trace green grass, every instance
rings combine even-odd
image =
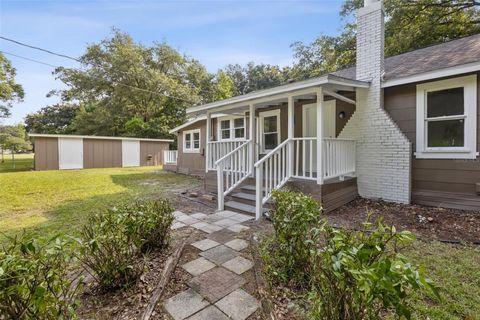
[[[188,176],[174,174],[161,171],[159,167],[141,167],[139,168],[123,168],[52,171],[6,172],[0,173],[0,233],[11,236],[21,233],[24,229],[30,235],[42,237],[49,237],[59,233],[76,234],[89,215],[93,212],[100,209],[113,206],[117,203],[131,200],[135,198],[159,197],[176,188],[184,188],[200,182]]]
[[[410,258],[412,262],[425,267],[428,276],[440,289],[442,301],[437,301],[431,297],[420,294],[416,294],[414,303],[415,313],[415,317],[419,319],[439,319],[452,320],[456,319],[469,320],[480,319],[480,247],[453,245],[436,242],[422,242],[418,241],[404,253]]]
[[[18,154],[14,155],[15,159],[15,168],[12,160],[12,155],[8,154],[4,154],[4,162],[0,162],[0,173],[9,172],[28,171],[33,169],[33,160],[34,154]]]

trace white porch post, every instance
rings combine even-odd
[[[322,158],[323,150],[323,104],[324,98],[323,91],[322,87],[319,87],[316,92],[317,98],[316,118],[317,138],[317,149],[316,153],[317,159],[316,164],[317,162],[317,184],[323,184],[323,156]]]
[[[210,155],[210,145],[209,145],[212,134],[211,133],[211,114],[208,110],[207,112],[206,127],[206,147],[205,151],[206,159],[206,165],[205,169],[207,173],[208,172],[210,165],[210,160],[211,162]]]
[[[249,141],[250,139],[249,148],[249,158],[248,163],[252,178],[254,176],[254,172],[255,156],[255,142],[254,144],[255,138],[255,108],[253,104],[249,104]]]
[[[290,141],[288,144],[288,162],[287,175],[292,177],[293,173],[293,151],[294,153],[293,147],[294,129],[294,100],[292,95],[288,96],[288,138]]]

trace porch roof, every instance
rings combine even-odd
[[[332,85],[357,88],[368,88],[370,84],[369,82],[354,80],[333,75],[334,74],[328,74],[323,76],[287,84],[267,89],[255,91],[247,94],[238,96],[223,100],[197,106],[194,106],[187,109],[187,114],[192,114],[205,112],[209,110],[220,108],[224,110],[230,107],[234,108],[247,105],[250,103],[257,103],[269,98],[273,99],[286,98],[288,95],[302,92],[306,89],[310,89],[326,85]]]

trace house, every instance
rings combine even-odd
[[[179,148],[177,165],[182,172],[204,170],[206,189],[218,193],[218,209],[227,208],[254,213],[259,219],[273,191],[287,184],[312,195],[321,201],[325,210],[332,210],[350,201],[357,196],[407,204],[413,203],[471,210],[480,210],[479,116],[480,35],[474,35],[384,59],[384,12],[382,1],[366,0],[364,7],[358,11],[357,50],[357,66],[319,77],[258,91],[224,100],[189,108],[186,113],[197,118],[171,131],[178,134]]]
[[[151,166],[162,165],[164,162],[164,157],[165,151],[169,150],[169,144],[174,140],[164,139],[130,138],[124,137],[89,136],[79,135],[42,134],[29,133],[29,137],[33,138],[35,155],[34,162],[34,170],[54,170],[120,167]]]

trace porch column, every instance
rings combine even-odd
[[[288,176],[292,176],[293,174],[293,151],[294,153],[293,147],[294,129],[294,100],[293,96],[288,96],[288,140],[291,140],[288,144],[288,169],[287,167]]]
[[[253,104],[249,104],[249,141],[250,139],[249,148],[249,167],[251,174],[252,178],[254,175],[255,153],[255,108]]]
[[[208,172],[210,165],[210,147],[209,143],[212,135],[211,132],[211,115],[210,111],[207,111],[206,128],[206,143],[205,147],[206,165],[205,169],[207,173]]]
[[[317,184],[323,184],[323,156],[322,158],[323,150],[323,106],[324,98],[323,91],[322,87],[319,87],[316,92],[317,100],[316,116],[317,140],[316,160],[317,166]]]

